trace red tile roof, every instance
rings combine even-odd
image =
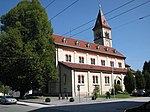
[[[98,52],[98,53],[110,55],[119,57],[124,58],[125,58],[124,56],[115,49],[111,47],[104,46],[99,44],[96,44],[89,42],[84,41],[75,39],[73,38],[66,37],[54,34],[52,35],[54,39],[54,43],[57,45],[63,45],[61,46],[71,47],[79,49],[86,50],[94,52]],[[66,39],[66,43],[62,41],[64,38]],[[78,41],[79,43],[79,45],[76,45],[75,42]],[[87,44],[89,43],[90,45],[90,46],[88,49]],[[96,49],[97,46],[99,46],[99,49]]]
[[[92,71],[96,72],[97,71],[107,72],[120,73],[126,73],[127,71],[127,69],[121,68],[113,68],[112,70],[112,67],[100,66],[95,65],[81,64],[74,63],[64,62],[58,62],[61,64],[69,68],[77,70],[82,70],[80,71],[85,70]]]

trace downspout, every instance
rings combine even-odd
[[[87,93],[88,97],[90,95],[89,86],[89,70],[87,73],[87,78],[88,90],[88,95]]]
[[[74,72],[74,94],[76,97],[76,91],[75,80],[75,70],[71,70]]]
[[[59,94],[61,94],[61,65],[59,63]]]
[[[101,96],[102,94],[102,72],[100,72],[100,79],[101,91]]]
[[[56,52],[57,50],[56,55],[56,67],[58,67],[59,73],[59,95],[61,92],[61,66],[58,61],[59,61],[58,46],[57,48],[56,46]]]

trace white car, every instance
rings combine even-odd
[[[16,104],[17,102],[17,100],[11,96],[1,96],[0,99],[0,103],[5,104]]]

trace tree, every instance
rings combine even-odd
[[[143,66],[143,72],[142,73],[146,72],[146,71],[150,73],[150,60],[148,63],[146,60]]]
[[[145,84],[146,84],[145,89],[150,89],[150,73],[146,71],[144,72]]]
[[[136,84],[135,79],[133,75],[129,70],[124,78],[124,82],[125,88],[130,95],[135,88],[136,88]]]
[[[150,60],[148,63],[146,60],[143,66],[143,72],[142,73],[144,74],[145,84],[146,84],[145,89],[150,89]]]
[[[4,97],[7,93],[8,95],[9,90],[10,92],[10,87],[8,86],[1,85],[0,88],[0,92],[3,93]]]
[[[142,72],[138,70],[136,73],[136,85],[137,89],[145,89],[145,82],[144,75],[141,73]]]
[[[20,97],[23,97],[25,93],[32,89],[35,89],[47,85],[49,80],[53,80],[56,79],[56,75],[57,73],[55,63],[55,51],[54,40],[52,37],[53,30],[51,26],[51,24],[48,20],[48,17],[45,10],[41,5],[38,0],[25,0],[21,2],[18,5],[12,9],[6,14],[1,17],[2,28],[2,32],[0,35],[0,79],[2,83],[12,87],[12,89],[17,91],[18,89],[20,92]]]

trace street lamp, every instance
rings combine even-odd
[[[114,77],[114,73],[113,75],[114,71],[114,66],[112,66],[112,87],[113,91],[112,91],[114,95],[114,99],[115,97],[115,90]]]

